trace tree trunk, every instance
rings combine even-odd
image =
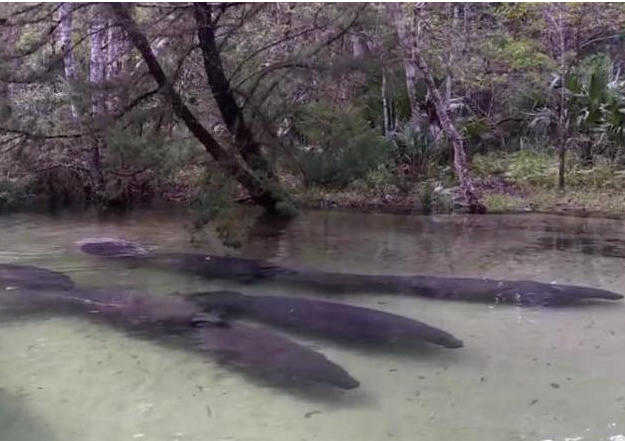
[[[106,22],[101,6],[96,4],[93,8],[92,14],[92,19],[90,23],[90,59],[89,80],[91,87],[91,121],[94,123],[101,120],[105,113],[105,95],[103,91],[103,83],[105,78],[106,58]],[[103,140],[100,135],[95,135],[93,141],[94,144],[91,151],[90,167],[97,197],[104,187],[104,180],[102,172],[101,155],[101,147],[103,147]]]
[[[60,10],[59,41],[63,57],[65,78],[69,84],[71,97],[70,99],[71,113],[72,119],[75,123],[78,119],[78,112],[74,97],[73,96],[73,84],[76,79],[76,68],[73,55],[72,40],[71,36],[72,32],[72,24],[73,4],[69,3],[62,3]]]
[[[353,57],[356,59],[362,58],[370,53],[370,50],[366,40],[360,33],[357,32],[351,35],[352,51]]]
[[[558,115],[558,120],[556,130],[558,147],[559,165],[558,186],[561,191],[565,186],[565,160],[567,144],[567,139],[569,135],[569,124],[570,118],[567,111],[569,102],[564,85],[564,81],[567,75],[567,68],[566,53],[567,49],[565,24],[563,15],[567,12],[568,6],[565,4],[552,4],[545,10],[547,22],[549,22],[551,31],[555,37],[552,49],[555,58],[559,58],[559,74],[560,78],[563,83],[559,90]]]
[[[386,75],[385,68],[382,68],[382,81],[381,90],[383,109],[383,122],[384,126],[383,128],[384,132],[384,136],[388,136],[391,130],[390,127],[390,118],[391,118],[387,94]]]
[[[565,186],[565,162],[566,150],[565,145],[561,142],[558,149],[559,163],[558,184],[559,190],[563,190]]]
[[[123,29],[115,24],[113,19],[109,19],[107,60],[106,64],[105,75],[107,82],[112,82],[119,81],[124,67],[124,58],[128,49],[127,44],[127,39]],[[108,94],[106,103],[107,109],[111,114],[119,114],[126,103],[126,99],[125,88],[116,88],[118,94]]]
[[[15,51],[15,46],[20,36],[20,28],[16,26],[11,27],[0,27],[0,59],[3,59],[5,55],[8,55]],[[10,118],[12,113],[12,95],[12,88],[10,83],[6,81],[0,80],[0,121]],[[8,67],[13,70],[17,70],[18,60],[13,61],[6,61],[5,67]]]
[[[411,122],[415,123],[419,116],[419,105],[416,95],[417,69],[411,59],[409,48],[415,44],[421,29],[410,29],[410,25],[404,18],[401,4],[393,3],[387,3],[386,6],[390,17],[395,26],[397,34],[402,50],[405,78],[411,113]]]
[[[278,188],[270,188],[266,181],[258,177],[241,162],[236,156],[217,142],[210,133],[198,120],[184,103],[179,95],[173,88],[162,69],[151,48],[147,39],[127,11],[125,5],[114,3],[109,6],[127,33],[130,40],[140,53],[153,77],[159,85],[161,92],[170,103],[176,116],[184,122],[188,129],[205,148],[208,153],[213,157],[224,170],[232,176],[249,192],[251,199],[271,213],[284,215],[291,214],[281,207],[281,203],[290,202]],[[276,187],[277,184],[269,182]]]
[[[387,3],[387,8],[395,24],[403,51],[405,60],[412,65],[416,72],[417,68],[423,75],[435,112],[442,129],[454,147],[454,165],[464,200],[470,213],[485,213],[486,209],[477,196],[469,170],[463,138],[452,123],[445,101],[437,88],[428,65],[423,57],[416,41],[416,35],[411,39],[401,37],[400,32],[404,32],[404,22],[401,3]]]
[[[198,27],[197,33],[203,57],[205,72],[207,76],[208,83],[226,126],[233,137],[237,148],[243,158],[250,167],[270,179],[275,179],[273,171],[266,159],[262,154],[260,144],[256,141],[252,132],[245,121],[242,109],[238,106],[228,80],[225,74],[215,38],[214,27],[211,17],[211,4],[199,3],[194,6],[195,21]]]

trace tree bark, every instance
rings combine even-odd
[[[71,37],[72,31],[72,25],[73,3],[63,3],[60,8],[59,41],[63,57],[65,78],[69,84],[71,96],[70,101],[72,119],[75,123],[78,119],[78,110],[73,95],[73,84],[76,79],[76,68],[73,55],[72,41]]]
[[[105,101],[105,95],[103,91],[103,83],[105,78],[106,58],[105,52],[106,44],[106,20],[100,5],[95,4],[93,8],[89,31],[90,33],[90,59],[89,80],[91,87],[91,119],[92,123],[101,120],[105,113],[106,108]],[[91,150],[91,159],[90,167],[95,186],[97,198],[104,187],[104,179],[102,171],[101,156],[101,150],[104,142],[99,134],[94,137],[94,144]]]
[[[419,104],[416,95],[417,69],[411,59],[409,48],[413,46],[419,34],[419,29],[413,30],[417,35],[411,35],[409,24],[404,19],[403,13],[401,8],[401,4],[393,3],[386,3],[387,11],[395,27],[396,31],[402,50],[405,78],[411,113],[411,120],[413,123],[418,119],[419,113]]]
[[[0,59],[1,59],[15,51],[15,46],[20,36],[20,28],[15,26],[10,27],[0,27]],[[9,82],[0,80],[0,121],[10,118],[12,113],[12,106],[11,102],[12,88]],[[17,70],[18,60],[13,61],[8,61],[7,64],[11,70]]]
[[[567,73],[566,52],[567,48],[565,31],[566,32],[563,14],[568,10],[566,4],[550,4],[545,11],[547,20],[551,26],[550,30],[554,37],[555,42],[552,48],[555,57],[559,62],[559,73],[562,84],[559,91],[558,104],[557,142],[558,146],[559,165],[558,186],[561,191],[565,186],[565,162],[569,124],[569,118],[567,110],[569,104],[564,83]]]
[[[102,11],[96,6],[93,11],[93,16],[90,25],[90,62],[89,79],[92,88],[91,93],[91,109],[93,117],[96,118],[104,113],[105,107],[103,98],[102,87],[105,78],[106,60],[105,48],[106,38],[106,21],[103,16]]]
[[[189,130],[225,171],[231,175],[249,192],[251,199],[271,213],[286,214],[276,205],[287,200],[276,189],[269,188],[262,179],[258,177],[250,170],[232,153],[217,142],[210,133],[198,120],[184,103],[179,95],[174,89],[162,69],[151,48],[147,39],[122,4],[114,3],[109,6],[127,33],[130,40],[142,56],[152,76],[159,85],[161,92],[170,103],[177,117],[183,121]]]
[[[451,120],[446,103],[435,84],[433,77],[416,41],[416,35],[411,39],[401,37],[400,33],[404,32],[404,20],[401,3],[387,3],[387,10],[394,21],[403,51],[405,62],[413,66],[414,70],[419,70],[423,76],[438,119],[444,132],[454,148],[454,166],[460,185],[461,193],[470,213],[485,213],[486,209],[477,196],[469,170],[463,138],[457,130]]]
[[[384,67],[382,69],[382,78],[381,93],[383,108],[383,122],[384,126],[383,128],[384,132],[384,136],[388,136],[391,131],[391,114],[389,106],[386,79],[386,73]]]
[[[119,82],[124,68],[124,58],[128,49],[127,40],[124,30],[115,23],[113,19],[109,19],[107,59],[106,63],[105,76],[107,82]],[[107,109],[111,114],[118,114],[126,103],[124,88],[117,88],[118,92],[115,94],[108,94],[106,103]]]
[[[561,143],[558,150],[559,162],[558,184],[559,190],[563,190],[565,186],[565,163],[566,149],[563,143]]]
[[[238,150],[243,158],[251,168],[263,174],[269,179],[274,179],[274,174],[272,169],[261,151],[260,144],[256,141],[252,132],[246,123],[242,110],[237,103],[225,73],[215,38],[214,25],[211,18],[212,6],[206,3],[198,3],[194,5],[194,18],[198,27],[197,33],[203,58],[205,71],[210,89],[219,109],[225,124],[233,137]]]
[[[352,54],[355,59],[359,59],[364,57],[370,53],[369,45],[366,40],[360,32],[356,31],[350,36],[352,47]]]

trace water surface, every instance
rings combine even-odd
[[[120,441],[125,440],[237,440],[241,441],[318,440],[468,440],[472,441],[531,440],[617,440],[625,431],[625,304],[615,303],[551,309],[449,302],[406,296],[354,292],[341,296],[271,284],[237,285],[154,269],[137,268],[79,253],[74,242],[89,236],[121,237],[151,245],[163,251],[199,251],[189,245],[188,215],[146,211],[123,217],[98,218],[90,215],[65,214],[57,216],[21,214],[0,217],[0,263],[30,264],[64,272],[81,285],[134,287],[159,295],[230,287],[248,293],[312,296],[366,306],[414,318],[449,331],[464,341],[464,349],[421,347],[411,349],[371,347],[365,344],[344,344],[300,334],[290,337],[319,351],[349,371],[362,385],[356,389],[342,392],[328,387],[281,387],[219,364],[208,356],[135,337],[121,330],[76,317],[61,317],[49,314],[3,316],[0,326],[0,440]],[[625,225],[620,221],[537,215],[435,217],[356,214],[318,211],[305,213],[286,226],[258,224],[238,255],[266,259],[282,265],[302,265],[330,271],[390,274],[423,274],[533,280],[598,287],[625,294]],[[205,245],[203,251],[219,254],[230,252],[215,241]]]

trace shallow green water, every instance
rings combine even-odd
[[[409,351],[340,344],[304,335],[290,336],[319,351],[349,371],[362,385],[348,392],[321,387],[277,387],[221,365],[204,355],[135,338],[127,333],[77,317],[46,315],[5,317],[0,325],[0,440],[116,441],[121,440],[268,440],[378,441],[383,440],[605,440],[620,441],[625,429],[625,303],[588,305],[582,308],[541,309],[436,301],[414,297],[356,292],[340,296],[267,284],[238,286],[171,272],[131,267],[79,253],[74,242],[89,236],[120,237],[156,246],[161,250],[189,251],[187,216],[137,211],[128,217],[101,219],[92,216],[68,214],[55,217],[27,214],[0,217],[0,262],[30,264],[64,272],[81,285],[137,287],[156,294],[233,287],[245,292],[314,296],[371,307],[417,319],[449,331],[464,341],[464,349],[426,348]],[[420,217],[351,214],[338,212],[308,212],[280,230],[263,224],[238,253],[246,257],[264,258],[285,265],[304,265],[326,270],[365,273],[428,274],[534,280],[595,286],[625,294],[625,224],[619,221],[542,216]],[[219,254],[225,251],[216,244],[203,250]]]

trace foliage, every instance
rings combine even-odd
[[[553,178],[550,174],[550,171],[553,167],[553,159],[548,154],[540,152],[536,152],[529,150],[523,150],[514,153],[509,156],[508,172],[505,174],[517,182],[527,182],[531,184],[542,185],[550,185],[554,182]]]
[[[17,209],[29,205],[33,200],[35,196],[32,191],[28,182],[21,182],[16,180],[2,179],[0,182],[0,211]]]
[[[394,134],[390,148],[390,157],[394,163],[399,168],[404,168],[406,172],[414,175],[429,176],[440,160],[442,155],[441,149],[442,143],[436,144],[428,134],[423,130],[416,130],[414,126],[410,124],[406,124]]]
[[[191,202],[191,207],[195,214],[193,223],[192,242],[198,243],[203,241],[208,229],[208,235],[212,234],[213,230],[226,246],[234,248],[240,247],[246,232],[239,220],[238,210],[232,200],[237,188],[236,184],[233,180],[218,169],[212,168],[205,170],[195,191],[195,196]]]
[[[540,51],[537,42],[527,39],[520,39],[504,38],[499,43],[497,47],[497,56],[503,61],[507,63],[512,70],[541,69],[552,66],[552,63],[548,56]]]
[[[341,189],[354,180],[365,177],[368,173],[388,158],[389,143],[368,124],[356,110],[348,108],[341,110],[323,103],[316,103],[305,107],[301,112],[295,124],[299,132],[303,134],[305,138],[313,142],[309,145],[299,147],[297,154],[297,159],[304,174],[307,184],[332,186]]]
[[[508,164],[506,155],[496,152],[489,152],[485,154],[477,154],[472,157],[472,168],[476,176],[483,178],[494,175],[500,175],[506,172]]]
[[[439,181],[443,187],[455,186],[450,146],[426,106],[427,93],[421,80],[410,91],[406,86],[406,72],[395,29],[381,5],[289,4],[230,4],[217,13],[219,59],[254,141],[276,168],[276,180],[270,172],[256,174],[278,202],[274,209],[290,215],[297,210],[282,184],[292,175],[302,176],[301,182],[293,179],[288,191],[299,192],[301,183],[324,192],[343,189],[363,195],[409,195],[436,209]],[[448,102],[452,119],[464,138],[475,175],[484,179],[496,174],[523,185],[546,189],[555,186],[557,167],[552,148],[567,147],[566,173],[572,188],[617,189],[625,156],[625,84],[620,73],[625,67],[624,8],[615,4],[600,4],[459,3],[441,5],[429,4],[418,42],[441,94]],[[67,79],[57,33],[48,31],[60,25],[57,5],[2,4],[0,11],[0,176],[11,176],[1,183],[0,206],[13,207],[35,199],[66,201],[96,200],[107,206],[161,197],[167,200],[192,201],[201,224],[216,224],[218,218],[235,218],[232,198],[245,197],[226,170],[215,175],[215,163],[154,88],[154,82],[137,52],[129,43],[117,59],[122,69],[97,88],[89,82],[91,63],[90,23],[100,6],[84,5],[74,12],[72,38],[76,78]],[[237,151],[236,131],[228,126],[210,88],[194,26],[180,25],[194,20],[192,9],[161,4],[157,7],[132,7],[133,13],[176,92],[210,134],[229,151]],[[98,181],[89,152],[101,141],[102,186]],[[108,99],[105,113],[93,116],[92,99],[101,91]],[[409,98],[413,92],[420,106],[413,116]],[[74,121],[69,108],[76,107],[80,117]],[[510,202],[491,200],[493,208]],[[197,170],[212,170],[199,177]]]

